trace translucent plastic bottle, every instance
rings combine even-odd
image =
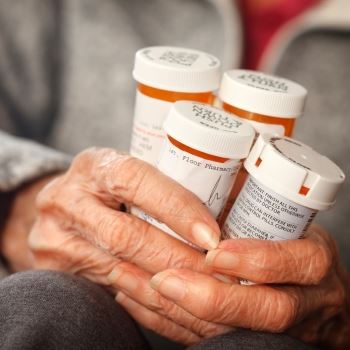
[[[197,101],[210,104],[213,100],[213,91],[218,89],[220,81],[220,62],[216,57],[200,51],[174,47],[159,46],[161,47],[150,47],[139,50],[136,54],[133,74],[134,78],[138,82],[136,96],[134,120],[130,153],[134,156],[146,161],[154,165],[158,158],[164,137],[162,126],[165,118],[174,102],[180,100],[186,100]]]
[[[164,124],[164,129],[167,135],[157,166],[161,171],[175,180],[198,196],[203,203],[208,207],[214,217],[218,217],[225,203],[242,161],[248,154],[255,136],[255,132],[251,125],[217,108],[196,102],[181,101],[174,104]],[[134,207],[132,212],[180,240],[184,240],[166,226]],[[175,208],[168,208],[170,213]]]

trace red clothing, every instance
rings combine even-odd
[[[240,8],[245,36],[245,45],[242,66],[245,68],[256,69],[264,50],[277,30],[287,22],[311,7],[317,5],[322,0],[279,0],[269,5],[263,5],[257,6],[248,0],[238,0],[238,4]]]

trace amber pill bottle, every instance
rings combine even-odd
[[[164,123],[164,128],[166,136],[157,164],[158,169],[195,194],[209,210],[214,218],[218,217],[225,204],[243,160],[247,157],[255,136],[255,131],[251,125],[239,118],[235,118],[231,114],[206,104],[188,101],[178,101],[172,107]],[[137,208],[132,208],[131,212],[176,238],[184,241],[184,239],[164,224],[156,220]],[[168,208],[170,216],[172,212],[175,208]]]
[[[216,57],[201,51],[183,48],[163,46],[143,48],[136,53],[133,75],[137,83],[134,119],[131,142],[130,153],[134,156],[155,165],[165,136],[162,125],[173,103],[179,100],[188,100],[211,104],[213,100],[213,92],[219,88],[221,71],[220,70],[220,62]]]
[[[247,70],[232,70],[224,73],[219,93],[219,97],[223,104],[224,109],[250,122],[259,134],[268,133],[277,136],[292,136],[296,119],[303,113],[307,94],[307,90],[302,86],[290,80],[275,76],[265,74],[260,72]]]
[[[307,94],[307,90],[299,84],[290,80],[256,71],[248,70],[232,70],[224,73],[219,92],[219,97],[222,103],[222,108],[251,123],[258,134],[268,133],[274,136],[292,136],[297,118],[301,116],[304,110]],[[247,177],[246,171],[242,168],[238,176],[221,221],[223,221],[234,202]]]

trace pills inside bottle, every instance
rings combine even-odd
[[[138,84],[136,95],[134,119],[130,152],[134,156],[155,165],[165,136],[162,127],[165,118],[174,102],[180,100],[186,100],[197,101],[210,104],[213,100],[213,91],[218,89],[220,81],[220,61],[215,57],[204,52],[182,48],[162,46],[141,49],[136,54],[133,75]]]
[[[214,217],[218,217],[226,201],[242,161],[248,154],[256,133],[250,124],[221,110],[206,104],[186,101],[179,101],[173,105],[164,123],[164,129],[166,137],[157,165],[158,169],[197,195],[203,204],[207,206]],[[184,240],[164,224],[157,221],[134,207],[132,212],[180,240]]]
[[[224,238],[250,238],[272,240],[280,240],[297,239],[303,236],[318,211],[330,208],[335,202],[335,197],[340,185],[345,181],[345,175],[337,165],[308,146],[290,138],[272,137],[265,134],[259,136],[250,154],[244,164],[249,176],[227,218],[222,230]]]

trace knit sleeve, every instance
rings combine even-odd
[[[49,174],[65,170],[69,165],[71,157],[39,144],[28,140],[17,138],[0,131],[0,192],[8,192],[13,190],[24,183]]]

